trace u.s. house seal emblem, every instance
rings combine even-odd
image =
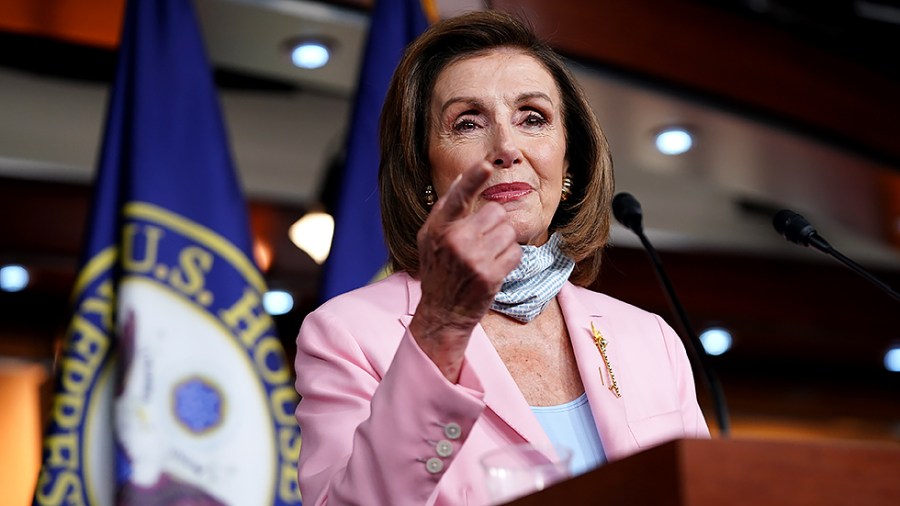
[[[42,475],[38,491],[50,500],[57,493],[58,503],[111,505],[124,500],[151,504],[252,505],[295,504],[300,500],[295,471],[301,439],[293,415],[296,398],[280,341],[275,336],[271,319],[262,308],[263,279],[247,257],[227,240],[206,228],[161,208],[143,203],[132,203],[124,207],[125,221],[120,247],[98,255],[90,276],[80,281],[83,292],[78,303],[91,305],[71,330],[66,360],[78,362],[79,382],[72,382],[71,406],[57,406],[58,415],[71,417],[69,444],[82,445],[84,452],[61,450],[59,455],[70,455],[72,460]],[[117,361],[97,359],[109,345],[100,338],[113,328],[118,336]]]

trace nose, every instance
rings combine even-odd
[[[493,144],[489,159],[496,168],[508,168],[514,165],[522,162],[522,154],[515,140],[514,134],[509,126],[499,126],[494,130]]]

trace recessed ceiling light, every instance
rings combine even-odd
[[[291,62],[298,68],[313,70],[323,67],[328,63],[331,55],[330,49],[324,43],[313,40],[304,40],[293,44],[290,50]]]
[[[662,153],[668,155],[677,155],[682,154],[690,150],[693,144],[693,137],[689,131],[682,127],[669,127],[657,133],[655,141],[656,148]]]
[[[893,372],[900,372],[900,345],[895,345],[885,353],[884,358],[884,365],[887,370]]]
[[[20,265],[5,265],[0,270],[0,290],[11,292],[21,291],[29,284],[29,274],[27,269]]]
[[[293,296],[289,292],[281,290],[272,290],[266,292],[263,296],[263,306],[267,313],[271,315],[282,315],[291,311],[294,304]]]
[[[704,349],[709,355],[720,355],[728,351],[732,345],[732,335],[727,329],[719,327],[712,327],[707,329],[700,334],[699,338]]]

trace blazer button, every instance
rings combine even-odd
[[[431,457],[426,462],[426,468],[429,473],[434,474],[440,473],[443,470],[444,464],[442,460],[436,457]]]
[[[454,440],[458,439],[461,435],[461,428],[459,424],[452,422],[447,424],[444,428],[444,432],[445,436],[449,439]]]
[[[440,440],[436,445],[435,449],[437,454],[441,457],[447,457],[453,454],[453,448],[452,443],[446,440]]]

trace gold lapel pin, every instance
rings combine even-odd
[[[611,382],[609,389],[614,393],[617,398],[621,398],[620,391],[612,368],[607,356],[606,349],[608,342],[594,326],[593,322],[591,322],[591,330],[593,334],[593,339],[596,346],[600,353]],[[602,369],[599,369],[601,381],[601,384],[605,385]]]

